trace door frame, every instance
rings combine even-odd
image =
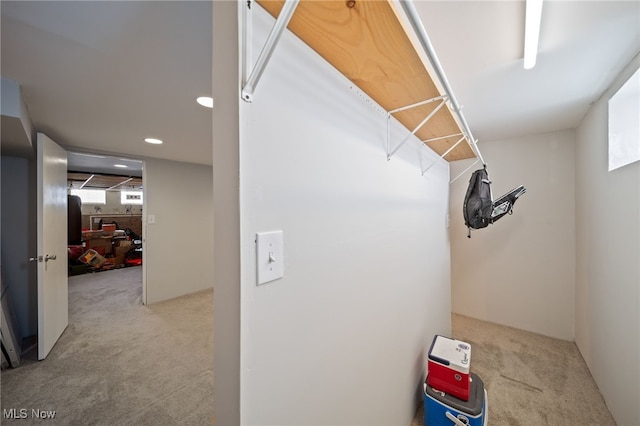
[[[144,258],[146,249],[146,225],[145,214],[147,202],[146,199],[146,172],[145,161],[144,159],[132,157],[127,154],[120,154],[108,152],[87,150],[83,149],[74,149],[73,147],[67,150],[77,154],[101,156],[102,157],[113,157],[114,160],[120,159],[136,161],[142,161],[142,167],[143,193],[142,216],[142,233],[141,237],[143,249],[142,276],[142,305],[147,305],[147,284],[146,263]],[[84,172],[93,173],[93,171],[88,167]],[[95,171],[96,174],[101,172]]]

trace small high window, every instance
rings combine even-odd
[[[608,159],[609,165],[609,172],[616,169],[640,160],[640,69],[638,69],[609,100],[608,105],[609,128],[608,133],[609,143],[608,147],[609,151]]]
[[[121,205],[143,205],[143,191],[121,191]]]
[[[106,204],[106,191],[97,189],[71,189],[71,195],[75,195],[79,196],[83,204]]]

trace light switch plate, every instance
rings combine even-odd
[[[283,263],[283,230],[270,232],[256,233],[257,261],[257,285],[264,284],[283,277],[284,270]]]

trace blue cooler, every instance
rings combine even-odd
[[[486,426],[488,405],[486,390],[480,377],[473,373],[470,373],[471,381],[469,400],[465,401],[440,391],[428,385],[426,379],[424,386],[424,426]]]

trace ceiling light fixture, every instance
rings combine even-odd
[[[152,144],[162,144],[163,142],[162,140],[154,138],[144,138],[145,142]]]
[[[543,0],[526,0],[525,25],[524,65],[524,69],[530,69],[534,67],[536,63],[536,58],[537,54],[540,29],[542,6]]]
[[[196,99],[197,103],[208,108],[213,108],[214,103],[213,98],[205,96],[201,96]]]

